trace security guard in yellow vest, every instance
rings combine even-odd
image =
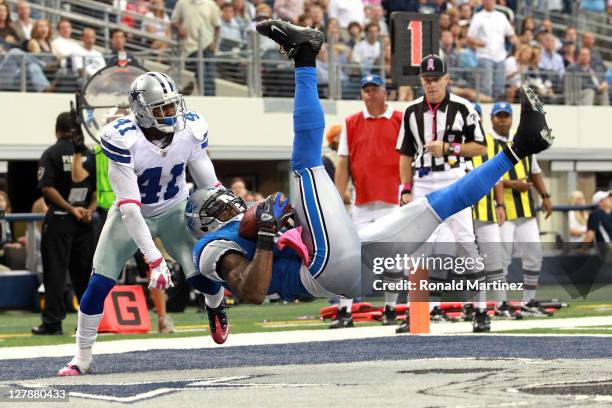
[[[475,233],[478,242],[480,254],[484,261],[484,270],[487,282],[505,282],[505,276],[503,268],[500,227],[505,221],[504,192],[503,183],[501,179],[496,186],[472,208]],[[487,152],[483,155],[471,158],[472,163],[475,169],[492,157],[502,149],[500,142],[490,134],[486,134],[486,141]],[[503,318],[516,318],[513,308],[507,303],[506,291],[497,290],[493,292],[496,301],[495,316]],[[508,109],[511,114],[511,106],[506,103],[499,103],[494,106],[491,116],[493,123],[497,114],[508,116]],[[470,315],[470,305],[465,305],[464,310],[465,319]],[[509,130],[500,129],[502,133],[507,134]],[[479,107],[475,107],[477,111]]]
[[[535,295],[542,263],[542,251],[537,220],[535,216],[535,203],[532,193],[533,186],[542,197],[542,206],[548,219],[552,213],[552,203],[543,181],[540,168],[535,156],[528,156],[516,164],[514,168],[504,175],[503,179],[506,222],[501,225],[500,230],[501,239],[504,244],[501,251],[504,271],[506,275],[511,262],[513,250],[522,258],[523,278],[523,295],[521,311],[522,315],[543,315],[542,311],[538,308],[534,302]],[[510,129],[512,125],[512,110],[510,104],[503,102],[499,102],[494,105],[492,112],[493,136],[500,151],[510,140]]]

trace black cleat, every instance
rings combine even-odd
[[[292,59],[296,54],[299,48],[303,45],[309,45],[315,54],[319,52],[324,41],[324,34],[318,30],[306,27],[302,27],[280,20],[267,20],[257,24],[256,27],[257,32],[269,38],[280,45],[281,49],[286,53],[289,59]]]
[[[351,313],[349,313],[345,307],[340,308],[335,318],[332,322],[329,327],[330,329],[345,328],[353,327],[354,325]]]
[[[540,306],[538,302],[532,299],[532,300],[525,304],[521,306],[520,311],[521,315],[527,317],[548,317],[554,314],[549,312]]]
[[[382,324],[385,325],[394,325],[398,324],[396,322],[397,314],[394,307],[388,306],[390,305],[385,305],[385,306],[382,317]]]
[[[402,322],[399,327],[396,328],[396,334],[401,334],[408,333],[410,332],[410,328],[409,313],[407,309],[405,318]]]
[[[501,319],[515,319],[517,320],[522,318],[521,314],[516,312],[514,308],[505,300],[499,307],[495,307],[494,312],[494,317]]]
[[[227,310],[225,300],[222,300],[221,304],[217,308],[212,308],[205,306],[206,311],[208,316],[210,334],[216,344],[223,344],[226,340],[228,336],[229,332],[229,327],[227,315]]]
[[[34,335],[63,335],[63,331],[61,326],[56,327],[52,327],[48,326],[43,323],[43,324],[31,328],[31,333]]]
[[[546,122],[543,106],[539,99],[532,89],[525,85],[520,88],[521,109],[520,122],[516,133],[512,141],[511,148],[517,158],[521,159],[530,155],[535,154],[547,149],[552,145],[554,138]]]
[[[486,332],[490,332],[491,326],[491,321],[489,316],[485,310],[476,310],[474,314],[473,327],[473,332],[476,333]]]
[[[475,311],[474,306],[472,303],[465,303],[462,308],[462,317],[461,317],[463,321],[471,321],[473,320]]]

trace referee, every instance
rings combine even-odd
[[[77,126],[69,112],[63,112],[57,116],[55,129],[57,142],[43,153],[39,162],[38,175],[38,187],[41,191],[49,208],[46,215],[41,236],[41,248],[43,267],[43,281],[45,289],[45,306],[42,316],[42,324],[31,329],[34,335],[45,335],[62,334],[62,321],[65,317],[66,311],[64,299],[64,292],[66,284],[66,271],[69,271],[73,288],[79,302],[87,286],[91,271],[94,246],[94,230],[92,226],[92,215],[96,208],[95,183],[93,177],[77,184],[73,183],[71,175],[75,148],[73,141]]]
[[[429,193],[449,185],[466,174],[466,159],[486,153],[484,132],[479,121],[479,116],[470,102],[447,91],[449,79],[443,59],[436,55],[428,55],[422,60],[420,68],[420,81],[425,95],[410,103],[405,110],[396,147],[400,154],[400,205],[404,205]],[[459,251],[456,255],[475,259],[479,256],[474,233],[471,210],[467,208],[446,220],[434,234],[434,240],[438,242],[456,242]],[[472,293],[476,306],[474,317],[474,331],[489,331],[490,321],[486,312],[486,302],[483,291]],[[432,317],[444,317],[437,306],[441,293],[431,292]],[[466,279],[485,281],[483,271],[472,270],[464,272]],[[430,271],[430,281],[446,281],[445,271]],[[403,323],[396,332],[401,333],[409,331],[408,315]]]

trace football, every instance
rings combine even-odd
[[[257,205],[253,205],[248,208],[240,222],[239,231],[239,235],[244,238],[249,239],[257,239],[257,226],[256,213]]]

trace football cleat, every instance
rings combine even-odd
[[[409,333],[410,331],[409,311],[406,311],[406,316],[402,322],[401,322],[400,326],[396,328],[395,332],[397,333],[395,334],[400,334]]]
[[[307,45],[311,47],[315,54],[319,52],[324,41],[324,34],[318,30],[306,27],[302,27],[280,20],[267,20],[257,24],[256,27],[257,32],[269,38],[280,45],[282,51],[286,53],[289,59],[292,59],[302,45]]]
[[[163,316],[165,317],[160,317],[158,320],[158,332],[161,333],[174,333],[176,328],[174,322],[170,316]]]
[[[462,308],[462,317],[461,317],[463,321],[472,321],[474,317],[475,309],[474,310],[474,305],[470,303],[465,303]]]
[[[385,305],[385,306],[382,317],[382,324],[385,325],[396,325],[396,322],[397,314],[394,307],[388,306],[390,305]]]
[[[352,318],[352,314],[347,311],[346,307],[344,307],[339,309],[334,320],[332,322],[329,327],[330,329],[345,328],[354,327],[353,319]]]
[[[519,313],[517,313],[513,307],[509,305],[507,301],[504,301],[500,306],[496,306],[494,310],[494,317],[501,319],[521,319],[522,315]]]
[[[454,322],[458,320],[458,319],[450,317],[446,312],[439,307],[438,306],[434,306],[430,312],[430,321],[434,322],[438,322],[447,321]]]
[[[228,336],[229,332],[229,327],[227,315],[227,310],[225,300],[222,300],[221,304],[215,308],[205,307],[208,315],[210,333],[215,343],[219,344],[223,344],[226,340]]]
[[[82,371],[77,365],[71,364],[67,364],[67,365],[58,371],[57,375],[62,377],[65,376],[78,376],[82,375],[86,373],[86,371]]]
[[[474,314],[473,324],[473,332],[476,333],[486,332],[490,332],[491,326],[491,321],[489,316],[485,310],[476,310]]]
[[[538,302],[532,300],[527,303],[521,306],[520,311],[521,315],[527,317],[546,317],[554,315],[539,306]]]
[[[55,327],[50,327],[46,325],[44,323],[37,326],[31,328],[31,333],[34,335],[63,335],[63,330],[61,326]]]
[[[525,85],[520,88],[521,110],[520,120],[517,132],[512,139],[511,149],[519,159],[535,154],[547,149],[552,145],[554,138],[546,121],[543,106],[539,99],[532,89]]]

